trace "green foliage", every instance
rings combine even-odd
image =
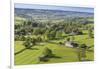
[[[71,38],[71,41],[74,41],[75,39],[75,37],[73,35]]]
[[[40,37],[42,36],[37,36],[36,40],[38,41],[36,42],[42,42],[44,40]]]
[[[15,41],[25,41],[26,39],[24,35],[20,36],[19,35],[15,35]]]
[[[55,31],[51,31],[49,35],[49,39],[52,39],[50,40],[55,39],[56,35],[56,31],[54,30]]]
[[[57,31],[56,34],[56,38],[61,38],[63,33],[61,32],[63,31]]]
[[[86,55],[87,45],[85,44],[81,44],[80,47],[77,48],[77,54],[79,61],[85,61],[86,59]]]
[[[41,29],[37,28],[35,28],[33,33],[36,35],[39,35],[41,33]]]
[[[36,20],[27,20],[29,19],[19,22],[21,23],[16,24],[15,22],[15,52],[19,51],[20,50],[25,48],[30,49],[28,50],[25,50],[24,52],[17,55],[15,55],[15,64],[31,64],[46,63],[63,62],[70,62],[86,60],[87,59],[92,60],[94,59],[93,54],[93,50],[92,52],[88,51],[87,50],[87,44],[90,47],[94,45],[93,42],[94,39],[92,38],[88,39],[88,35],[89,37],[93,37],[90,35],[93,35],[93,24],[91,23],[87,23],[89,22],[88,20],[89,18],[84,19],[83,17],[70,17],[65,19],[58,21],[60,20],[55,20],[54,22],[50,20],[49,22],[46,20],[43,21],[43,22]],[[69,48],[64,46],[65,40],[66,38],[66,41],[73,41],[74,48]],[[38,57],[39,57],[45,60],[45,59],[48,60],[47,58],[51,59],[50,60],[46,62],[39,61]],[[49,58],[52,57],[53,53],[59,57]],[[30,50],[31,49],[32,48],[37,49],[39,50]],[[76,35],[71,35],[69,34],[73,33]],[[91,30],[88,29],[92,26]],[[77,53],[75,52],[77,49]],[[43,46],[40,45],[43,44]],[[55,39],[58,38],[60,39]],[[79,47],[76,47],[77,46]],[[60,57],[62,58],[59,58]]]
[[[89,38],[93,38],[93,35],[91,27],[90,29],[89,27],[88,32]]]
[[[30,49],[32,47],[32,43],[29,41],[25,41],[23,45],[26,47],[24,48]]]
[[[48,48],[46,46],[43,51],[41,56],[39,57],[40,61],[49,61],[47,60],[53,56],[52,52],[53,51]]]
[[[69,42],[70,40],[70,38],[65,39]]]
[[[47,40],[51,40],[56,38],[56,31],[55,30],[53,31],[47,30],[45,33],[45,35],[47,39]]]
[[[80,48],[82,48],[86,49],[87,47],[87,45],[85,44],[81,44]]]
[[[36,39],[35,38],[27,37],[25,42],[22,44],[26,47],[25,48],[29,49],[36,44]]]
[[[50,48],[45,47],[43,53],[44,57],[51,57],[52,55],[52,50],[48,49]]]

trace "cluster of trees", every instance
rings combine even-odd
[[[91,28],[89,28],[88,31],[89,38],[93,38],[94,37],[93,34],[93,29]]]
[[[39,42],[42,42],[42,39],[39,35],[37,38],[31,37],[26,37],[24,43],[22,44],[26,47],[24,48],[30,49]]]
[[[89,38],[93,38],[93,27],[89,27],[89,25],[87,28],[88,21],[84,22],[81,23],[81,19],[82,20],[84,21],[84,17],[83,19],[81,18],[74,18],[74,19],[67,21],[66,20],[61,22],[53,23],[49,22],[45,23],[38,22],[34,20],[29,20],[25,21],[21,24],[15,24],[15,41],[24,41],[23,45],[24,45],[26,49],[30,49],[38,43],[41,42],[55,39],[59,39],[63,37],[62,35],[64,34],[77,35],[81,35],[84,33],[81,31],[86,30],[88,30],[88,34]],[[87,45],[83,44],[79,45],[78,43],[73,43],[73,46],[76,47],[77,51],[77,54],[79,61],[84,60],[85,60],[86,56]],[[47,58],[52,56],[53,55],[52,51],[48,48],[45,48],[42,56],[40,57],[40,61],[44,61],[48,59]],[[74,37],[73,35],[71,39],[69,38],[67,38],[67,41],[72,41],[70,40],[74,41],[75,38]],[[37,37],[32,37],[32,35],[34,35]],[[60,44],[62,44],[61,42]]]
[[[22,22],[24,23],[19,24],[15,24],[15,40],[24,40],[24,36],[31,35],[41,35],[46,36],[47,39],[50,39],[61,38],[63,33],[68,34],[75,35],[79,35],[83,34],[82,30],[85,29],[89,30],[89,36],[92,37],[91,34],[92,36],[91,29],[85,28],[86,26],[86,22],[88,21],[85,20],[86,21],[85,24],[80,20],[83,20],[84,21],[84,17],[83,19],[81,18],[74,18],[72,19],[67,20],[69,21],[63,20],[65,21],[55,23],[49,22],[44,23],[34,20],[27,20]]]

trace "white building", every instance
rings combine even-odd
[[[69,47],[73,47],[74,46],[70,43],[72,42],[65,42],[65,46]]]

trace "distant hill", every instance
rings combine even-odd
[[[93,17],[94,13],[84,12],[68,11],[58,10],[54,10],[40,9],[31,9],[19,8],[15,8],[15,16],[17,16],[25,18],[29,18],[40,19],[40,20],[45,19],[53,19],[53,20],[57,19],[55,20],[60,19],[66,19],[68,17]]]

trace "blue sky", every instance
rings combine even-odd
[[[71,11],[81,12],[85,12],[94,13],[94,8],[91,8],[87,7],[89,8],[83,7],[75,7],[63,6],[59,6],[49,5],[45,5],[31,4],[25,4],[19,3],[15,3],[15,8],[21,8],[34,9],[45,9],[54,10],[58,10]]]

